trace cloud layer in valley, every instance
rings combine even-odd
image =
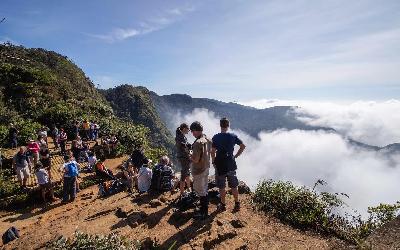
[[[347,104],[341,103],[306,101],[270,100],[259,100],[255,101],[243,102],[242,104],[259,108],[267,108],[275,106],[293,106],[297,107],[294,111],[298,114],[298,119],[310,125],[317,126],[321,126],[333,128],[342,134],[358,141],[368,144],[378,146],[385,146],[392,143],[400,142],[400,100],[392,100],[379,102],[373,101],[360,101]]]
[[[366,151],[361,151],[349,145],[340,135],[323,131],[279,130],[270,133],[259,133],[259,140],[251,137],[240,131],[235,131],[247,146],[245,153],[238,160],[238,176],[253,188],[262,179],[270,179],[291,181],[299,185],[305,185],[311,188],[318,179],[324,179],[328,184],[327,189],[334,192],[344,192],[350,196],[350,200],[345,200],[351,208],[357,209],[360,213],[365,214],[367,206],[373,206],[381,203],[395,203],[400,196],[398,181],[400,177],[400,156],[392,166],[384,156],[374,152]],[[203,109],[197,109],[189,114],[175,116],[176,125],[184,121],[189,123],[196,120],[201,121],[205,129],[205,133],[210,137],[219,131],[219,119],[213,113]]]

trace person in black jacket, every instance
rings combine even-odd
[[[189,189],[191,185],[190,174],[190,153],[191,145],[187,140],[186,136],[185,136],[189,131],[189,127],[186,123],[182,123],[176,130],[176,135],[175,139],[177,150],[177,158],[180,165],[181,170],[180,185],[180,192],[181,196],[182,196],[185,190],[185,185],[186,187],[186,184]]]

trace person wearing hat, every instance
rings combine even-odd
[[[60,129],[59,142],[61,151],[61,155],[62,153],[63,155],[67,152],[66,151],[67,135],[63,128]]]
[[[210,164],[211,154],[210,156],[211,146],[211,142],[206,136],[203,132],[203,128],[200,122],[196,121],[190,125],[190,129],[193,135],[196,139],[193,144],[192,147],[193,152],[191,156],[192,166],[193,184],[193,188],[196,193],[200,196],[200,209],[194,213],[194,219],[206,219],[208,216],[208,179]]]
[[[12,164],[15,171],[17,175],[17,177],[21,187],[25,190],[27,182],[29,175],[30,177],[30,170],[29,168],[30,164],[30,160],[26,152],[26,148],[21,146],[17,154],[13,157],[13,160]]]
[[[39,154],[40,148],[39,144],[35,141],[29,138],[27,146],[30,153],[33,158],[33,164],[35,167],[39,160]]]
[[[19,131],[15,128],[14,124],[11,123],[10,125],[9,132],[8,132],[11,148],[17,148],[17,139]]]

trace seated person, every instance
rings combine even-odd
[[[147,192],[150,188],[152,181],[152,171],[148,166],[147,164],[143,164],[140,168],[138,172],[135,177],[137,184],[138,189],[140,193],[142,193]]]
[[[54,194],[53,187],[51,181],[49,177],[48,171],[44,168],[43,164],[39,163],[37,164],[36,165],[36,172],[35,172],[39,186],[40,188],[43,201],[46,203],[46,193],[48,192],[50,193],[51,201],[56,201],[55,197],[54,199]]]
[[[96,155],[92,152],[89,151],[88,154],[88,167],[89,171],[92,171],[94,168],[97,161]]]
[[[132,163],[134,168],[138,170],[140,169],[143,164],[148,164],[149,160],[147,158],[144,153],[144,149],[142,148],[138,148],[133,151],[130,158],[130,162]]]
[[[160,171],[160,184],[159,191],[171,191],[175,189],[178,183],[173,171],[170,160],[167,156],[163,156],[160,160],[158,166],[156,166]]]
[[[122,171],[116,174],[115,177],[119,179],[127,188],[128,186],[128,191],[131,192],[133,188],[136,183],[136,178],[137,172],[133,166],[130,162],[131,161],[127,161],[123,163],[121,167]]]
[[[111,170],[107,169],[104,163],[105,159],[103,158],[101,158],[95,165],[95,169],[96,175],[103,179],[115,179],[115,178]]]

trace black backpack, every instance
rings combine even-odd
[[[199,198],[198,195],[194,192],[190,192],[192,193],[187,193],[182,196],[176,203],[175,205],[178,210],[182,212],[187,211],[187,210],[195,207],[195,204]]]
[[[2,239],[4,245],[20,237],[19,230],[13,226],[13,227],[10,228],[3,234]]]
[[[153,170],[152,176],[150,189],[154,191],[160,191],[161,181],[161,171],[162,173],[161,167],[162,166],[158,165],[154,167]]]
[[[159,190],[162,191],[168,191],[172,190],[173,187],[172,184],[173,173],[171,169],[169,168],[167,169],[162,169],[160,175],[160,186]]]

